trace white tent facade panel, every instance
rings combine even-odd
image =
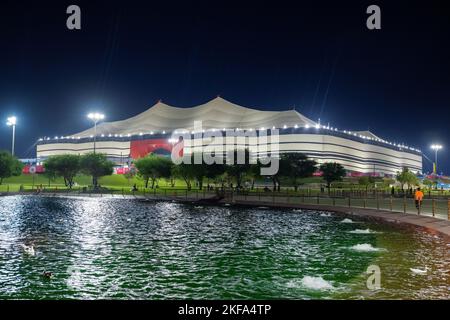
[[[194,131],[194,122],[201,121],[202,129],[206,132],[216,132],[226,134],[221,130],[226,129],[237,134],[235,130],[252,135],[275,127],[279,132],[279,143],[276,149],[279,153],[300,152],[305,154],[321,163],[328,162],[339,162],[348,170],[363,173],[381,173],[393,175],[405,167],[417,172],[422,172],[422,154],[418,150],[388,143],[369,131],[345,132],[323,127],[294,110],[282,111],[264,111],[238,106],[219,97],[204,104],[189,108],[179,108],[170,106],[160,102],[144,112],[126,120],[102,123],[97,126],[96,150],[105,154],[114,161],[125,158],[139,158],[162,145],[167,150],[171,140],[172,133]],[[46,139],[37,144],[37,156],[41,159],[58,154],[82,154],[93,151],[93,141],[94,128],[59,139]],[[232,136],[223,138],[222,142],[228,141],[228,146],[214,147],[217,152],[224,152],[238,148],[247,147],[256,153],[261,151],[257,138],[237,138]],[[202,144],[212,140],[207,138],[202,141],[185,141],[185,153],[191,153],[194,145],[202,151]],[[195,138],[198,134],[190,137]]]

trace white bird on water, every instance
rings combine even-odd
[[[21,244],[21,246],[25,253],[32,256],[35,256],[35,252],[34,247],[33,245],[28,246],[24,244]]]
[[[415,274],[426,274],[429,269],[427,268],[429,267],[425,267],[425,269],[411,268],[409,269]]]

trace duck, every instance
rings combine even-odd
[[[51,279],[53,277],[53,273],[49,271],[44,271],[42,275],[44,278]]]
[[[21,244],[21,246],[25,253],[31,256],[35,256],[35,250],[33,245],[28,246],[24,244]]]
[[[427,268],[429,267],[425,267],[425,269],[411,268],[410,267],[411,272],[413,272],[415,274],[426,274],[429,269]]]

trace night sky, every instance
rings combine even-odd
[[[171,105],[185,107],[204,103],[218,95],[240,105],[269,110],[296,109],[311,119],[343,129],[356,130],[370,130],[385,139],[419,148],[430,158],[434,158],[429,146],[433,141],[445,145],[439,156],[442,171],[450,174],[450,11],[445,9],[445,1],[295,1],[295,5],[278,1],[203,2],[137,1],[2,1],[0,5],[0,117],[3,124],[8,115],[14,114],[18,117],[16,154],[22,158],[35,156],[35,142],[39,137],[72,134],[87,128],[92,124],[85,118],[89,111],[103,111],[108,121],[121,120],[146,110],[160,99]],[[82,31],[71,31],[66,28],[66,7],[71,4],[80,5],[82,12]],[[378,4],[382,11],[382,30],[371,31],[366,28],[366,8],[371,4]],[[11,128],[0,125],[0,149],[10,149]],[[424,171],[431,171],[431,163],[424,158]]]

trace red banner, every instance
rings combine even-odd
[[[25,174],[41,174],[45,172],[44,166],[42,165],[25,165],[23,168],[22,173]]]

